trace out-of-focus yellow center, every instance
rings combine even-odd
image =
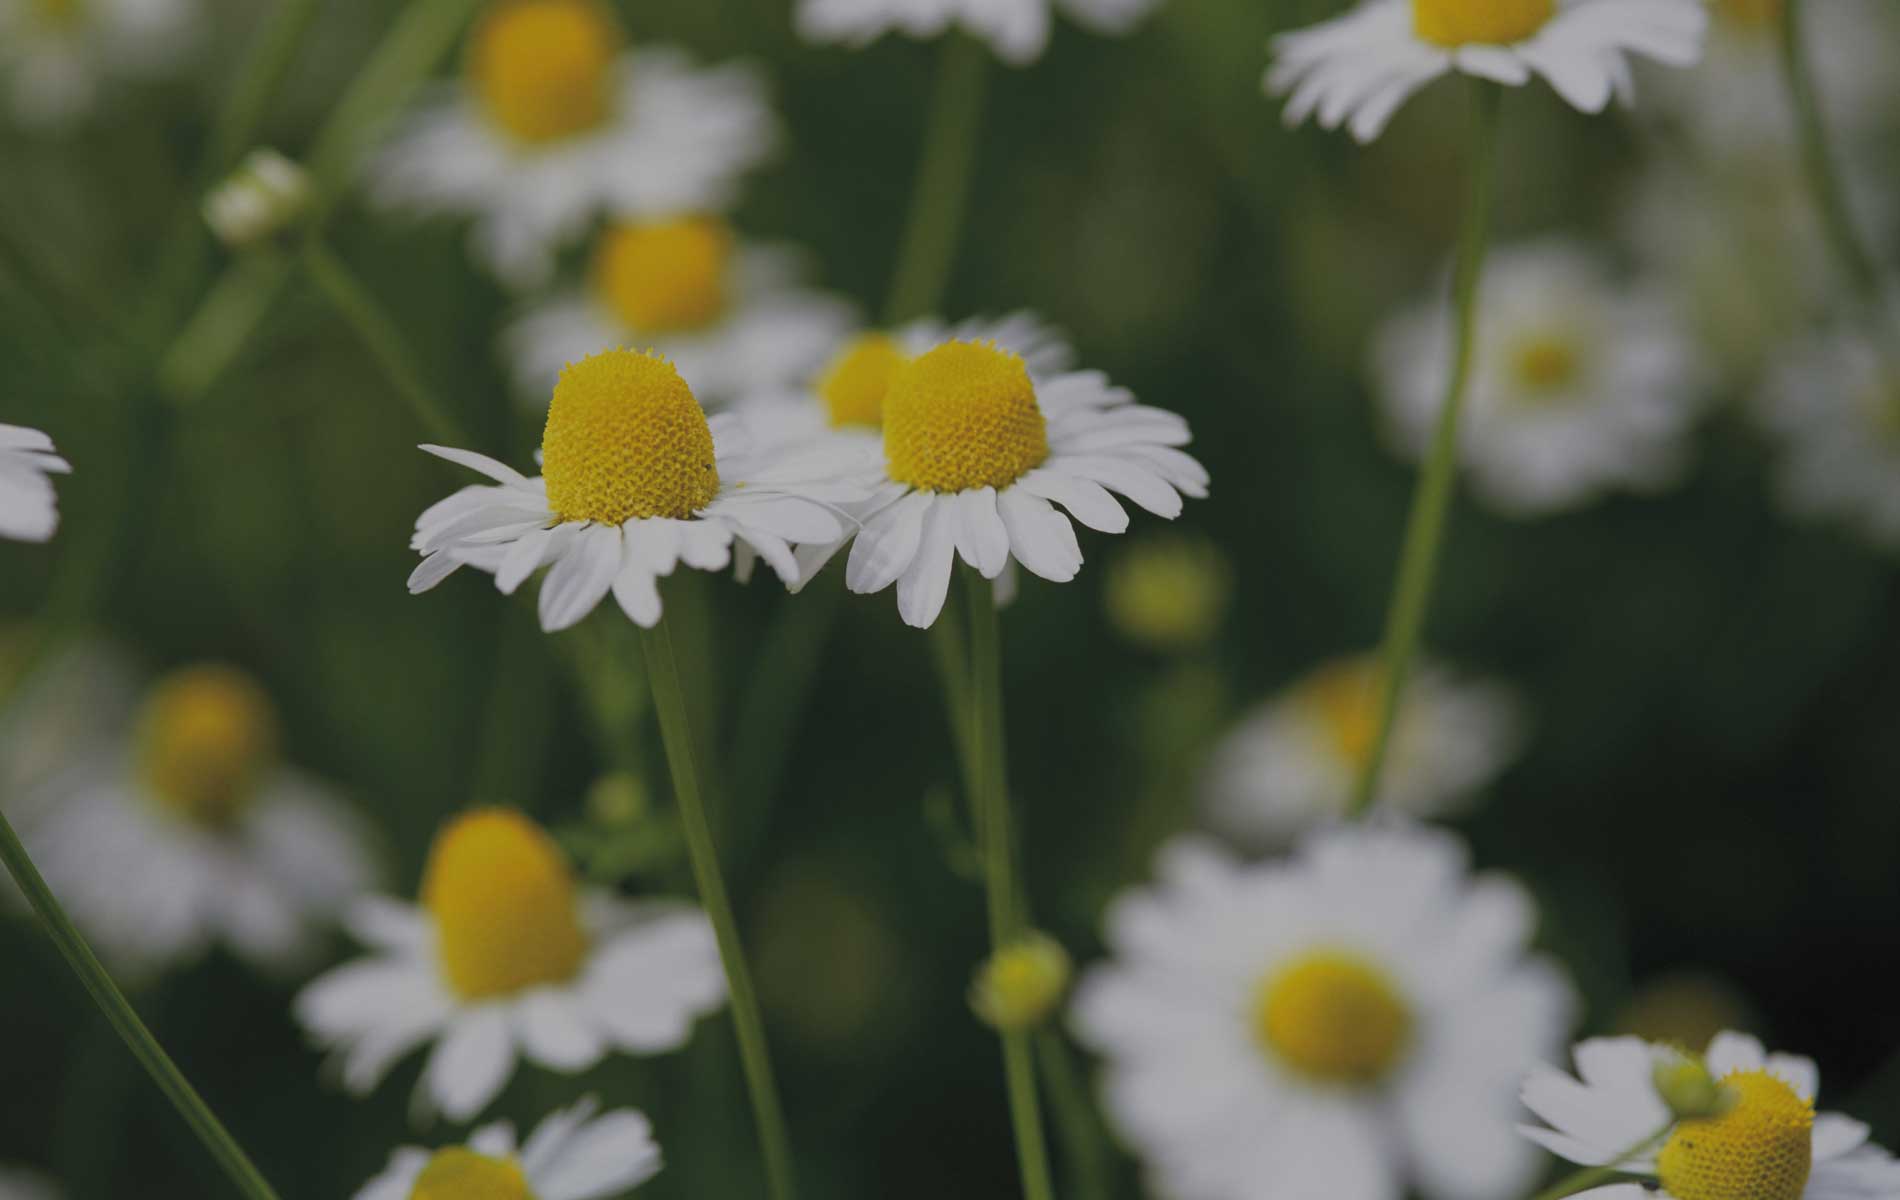
[[[618,224],[605,232],[595,251],[591,273],[597,293],[624,326],[639,333],[658,334],[702,328],[717,320],[726,309],[728,269],[733,247],[732,233],[724,222],[712,217],[690,216],[665,221]]]
[[[1043,1021],[1055,1009],[1067,988],[1071,971],[1070,960],[1061,946],[1046,936],[1034,933],[998,949],[980,968],[972,988],[972,1004],[980,1017],[1002,1031],[1029,1029]]]
[[[858,426],[881,427],[884,404],[894,374],[908,360],[897,341],[883,333],[869,332],[851,339],[837,354],[819,379],[816,390],[826,409],[829,422],[833,427]]]
[[[489,118],[511,137],[531,145],[556,141],[593,128],[607,118],[612,102],[612,69],[622,45],[622,33],[608,8],[597,0],[496,0],[484,13],[471,36],[466,59],[466,73]]]
[[[1274,971],[1263,983],[1256,998],[1255,1033],[1265,1048],[1294,1071],[1322,1083],[1360,1086],[1378,1083],[1399,1062],[1410,1040],[1413,1018],[1409,1007],[1385,973],[1349,952],[1319,948]]]
[[[1721,1082],[1737,1096],[1734,1107],[1720,1117],[1680,1122],[1657,1157],[1658,1177],[1664,1189],[1677,1200],[1800,1200],[1812,1166],[1813,1106],[1784,1081],[1760,1070],[1730,1073]]]
[[[1544,26],[1554,14],[1557,0],[1413,0],[1415,33],[1424,40],[1444,47],[1455,47],[1469,44],[1510,45],[1527,39]]]
[[[141,774],[152,795],[171,813],[209,827],[226,825],[242,813],[275,759],[278,737],[276,713],[267,695],[249,676],[229,666],[203,665],[180,669],[160,680],[145,699],[139,724],[137,744]]]
[[[890,478],[917,488],[940,492],[955,492],[987,486],[1002,489],[1045,460],[1049,452],[1045,421],[1023,359],[990,343],[951,341],[897,367],[884,400],[884,444]]]
[[[1204,644],[1216,634],[1227,610],[1231,591],[1231,571],[1225,558],[1210,543],[1180,537],[1140,542],[1126,550],[1111,565],[1104,601],[1112,624],[1125,638],[1161,652],[1187,650]]]
[[[451,1147],[435,1152],[418,1176],[409,1196],[409,1200],[536,1200],[518,1163],[509,1159],[489,1157],[463,1147]]]
[[[1780,21],[1784,0],[1717,0],[1716,8],[1720,19],[1733,25],[1764,30],[1776,27]]]
[[[54,26],[66,26],[76,24],[81,14],[82,0],[33,0],[28,9],[40,18],[42,23]]]
[[[421,899],[434,920],[441,968],[452,990],[464,999],[476,1000],[570,979],[584,960],[589,945],[580,918],[572,874],[558,846],[537,824],[518,812],[498,808],[473,811],[452,820],[437,834],[425,868]]]
[[[1555,333],[1524,338],[1510,352],[1511,378],[1518,391],[1536,397],[1541,397],[1562,391],[1575,383],[1581,371],[1581,360],[1575,340]]]
[[[1364,765],[1370,755],[1378,732],[1383,675],[1375,659],[1356,658],[1325,665],[1308,676],[1298,687],[1298,699],[1316,717],[1335,754],[1355,769]]]
[[[615,348],[564,367],[555,387],[543,436],[543,471],[550,508],[565,521],[619,524],[632,518],[688,518],[715,498],[719,485],[712,434],[703,411],[674,366],[660,355]]]

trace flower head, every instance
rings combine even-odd
[[[609,1200],[650,1179],[661,1169],[661,1155],[645,1115],[627,1108],[600,1114],[598,1101],[591,1097],[545,1118],[524,1143],[518,1144],[512,1124],[502,1121],[476,1129],[465,1143],[437,1148],[401,1147],[393,1153],[386,1169],[357,1192],[354,1200]]]
[[[1000,948],[979,968],[971,992],[971,1006],[986,1023],[1005,1032],[1032,1028],[1042,1023],[1061,1001],[1068,988],[1071,976],[1070,958],[1060,944],[1043,934],[1030,934]]]
[[[162,76],[183,64],[197,44],[203,13],[199,0],[0,0],[0,105],[24,126],[57,132],[90,114],[113,83]]]

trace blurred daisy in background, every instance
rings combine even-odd
[[[1272,847],[1344,815],[1377,736],[1383,673],[1376,654],[1327,662],[1243,717],[1212,751],[1205,777],[1203,807],[1210,826],[1249,847]],[[1377,809],[1428,819],[1450,816],[1466,810],[1516,755],[1522,742],[1523,717],[1518,699],[1503,685],[1465,677],[1429,660],[1414,667],[1393,729]]]
[[[602,1200],[621,1195],[652,1177],[662,1168],[661,1154],[646,1116],[635,1110],[622,1108],[600,1115],[598,1102],[591,1097],[545,1118],[523,1144],[518,1144],[512,1123],[498,1122],[476,1129],[466,1143],[432,1150],[405,1146],[394,1152],[386,1169],[356,1193],[355,1200]]]
[[[1074,1030],[1105,1059],[1104,1101],[1115,1125],[1145,1162],[1154,1191],[1201,1200],[1251,1200],[1262,1195],[1383,1200],[1414,1190],[1434,1200],[1498,1200],[1521,1193],[1537,1173],[1538,1159],[1515,1133],[1517,1084],[1527,1063],[1552,1056],[1570,1024],[1574,1003],[1570,987],[1549,960],[1525,952],[1536,916],[1523,888],[1502,876],[1469,876],[1465,849],[1450,835],[1417,829],[1355,826],[1313,837],[1287,862],[1246,868],[1198,841],[1178,841],[1161,852],[1158,884],[1122,895],[1107,911],[1105,935],[1113,957],[1085,975],[1072,1009]]]
[[[1519,87],[1541,75],[1571,106],[1588,113],[1602,112],[1613,95],[1631,96],[1630,58],[1641,56],[1676,68],[1694,65],[1700,57],[1708,18],[1702,0],[1366,0],[1346,15],[1275,39],[1265,85],[1269,95],[1288,96],[1284,117],[1290,127],[1313,117],[1326,130],[1346,126],[1359,142],[1372,142],[1409,97],[1437,78],[1453,72]]]
[[[1674,481],[1683,470],[1693,426],[1702,406],[1706,368],[1675,306],[1648,283],[1627,284],[1616,279],[1599,256],[1580,244],[1553,239],[1502,249],[1488,263],[1477,316],[1477,344],[1459,450],[1475,493],[1508,516],[1532,517],[1581,506],[1615,489],[1654,491]],[[1444,395],[1451,315],[1445,299],[1436,296],[1391,320],[1376,338],[1372,369],[1392,439],[1408,456],[1421,457],[1431,441]]]
[[[1670,1122],[1670,1114],[1654,1083],[1656,1067],[1681,1058],[1680,1050],[1630,1037],[1585,1040],[1574,1048],[1578,1078],[1550,1066],[1537,1070],[1523,1083],[1523,1103],[1550,1126],[1524,1128],[1525,1135],[1564,1159],[1587,1166],[1618,1162],[1622,1173],[1644,1177],[1642,1182],[1621,1182],[1576,1193],[1592,1200],[1863,1200],[1900,1194],[1900,1162],[1869,1140],[1869,1126],[1845,1115],[1814,1110],[1820,1074],[1811,1058],[1767,1053],[1756,1038],[1725,1031],[1712,1040],[1703,1061],[1709,1074],[1726,1089],[1731,1107],[1719,1116],[1679,1121],[1665,1139],[1653,1137]],[[1653,1139],[1633,1157],[1621,1156]]]
[[[797,31],[808,41],[862,47],[893,31],[917,39],[936,38],[953,27],[987,43],[998,57],[1011,65],[1024,66],[1041,58],[1050,37],[1053,12],[1057,10],[1087,29],[1102,35],[1127,34],[1163,0],[799,0],[796,18]]]
[[[1900,366],[1859,333],[1843,331],[1815,337],[1792,347],[1772,366],[1753,406],[1758,422],[1778,444],[1777,490],[1787,507],[1798,516],[1848,522],[1874,543],[1886,549],[1900,549]]]
[[[1233,566],[1215,544],[1198,535],[1153,535],[1135,540],[1112,559],[1103,600],[1110,623],[1126,641],[1156,653],[1188,653],[1206,646],[1217,636],[1230,608],[1233,588]]]
[[[320,976],[297,997],[296,1016],[318,1044],[339,1056],[343,1086],[358,1096],[373,1089],[399,1059],[432,1040],[435,1044],[417,1085],[415,1108],[463,1122],[481,1112],[507,1084],[519,1055],[547,1069],[569,1074],[585,1071],[611,1053],[656,1054],[684,1046],[696,1020],[724,1004],[725,984],[710,923],[696,907],[675,901],[629,902],[607,891],[580,889],[558,845],[529,817],[507,809],[481,809],[453,818],[438,831],[425,868],[418,905],[371,896],[352,905],[347,925],[372,953]]]
[[[719,407],[747,394],[788,385],[808,377],[855,321],[849,303],[800,286],[802,255],[786,246],[745,246],[722,219],[704,214],[643,222],[620,221],[603,230],[594,248],[586,289],[563,292],[532,303],[503,336],[521,396],[538,409],[546,403],[563,367],[606,349],[632,345],[669,358],[703,404]]]
[[[0,1165],[0,1200],[58,1200],[61,1194],[50,1178],[38,1172]]]
[[[56,453],[51,438],[43,432],[20,426],[0,424],[0,538],[41,543],[51,539],[58,526],[57,498],[49,475],[70,472],[70,465]]]
[[[333,790],[281,763],[277,715],[268,696],[250,676],[225,665],[195,665],[162,676],[143,697],[133,730],[114,744],[84,750],[22,802],[22,839],[54,892],[109,966],[135,979],[196,959],[216,944],[259,966],[281,972],[307,961],[346,902],[374,883],[375,861],[366,827]]]
[[[117,753],[115,743],[134,719],[139,689],[136,671],[110,644],[85,638],[50,646],[51,632],[44,627],[25,625],[0,631],[0,695],[7,699],[0,711],[0,796],[10,818],[20,825],[32,821],[35,807],[55,798],[42,784],[84,756]]]
[[[182,64],[197,42],[201,13],[197,0],[0,0],[0,103],[20,125],[41,129],[61,127],[88,115],[112,80],[155,77]]]
[[[385,206],[418,212],[473,216],[472,250],[506,282],[518,288],[539,286],[550,278],[557,249],[582,237],[598,217],[637,219],[728,207],[740,176],[763,160],[776,142],[777,126],[758,77],[744,66],[698,69],[677,49],[623,50],[623,30],[602,0],[494,0],[474,27],[465,55],[465,80],[425,101],[371,166],[371,195]]]

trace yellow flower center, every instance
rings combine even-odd
[[[688,518],[711,501],[720,488],[712,436],[704,412],[671,362],[655,354],[616,348],[564,367],[555,388],[543,436],[543,471],[550,508],[565,521],[619,524],[634,518]]]
[[[473,811],[451,821],[437,834],[426,865],[420,897],[434,920],[441,967],[454,992],[465,999],[477,1000],[571,978],[586,957],[588,942],[580,920],[573,877],[559,848],[539,826],[518,812],[498,808]]]
[[[1784,0],[1718,0],[1717,10],[1721,19],[1733,25],[1765,30],[1777,27],[1780,20]]]
[[[76,24],[80,16],[81,0],[35,0],[29,7],[31,11],[36,13],[44,24],[55,26],[66,26]]]
[[[1657,1157],[1658,1175],[1664,1189],[1678,1200],[1800,1200],[1812,1166],[1813,1106],[1783,1081],[1763,1071],[1733,1072],[1721,1081],[1737,1096],[1734,1107],[1720,1117],[1681,1121]]]
[[[155,684],[145,701],[139,724],[137,748],[141,773],[153,796],[171,813],[209,827],[226,826],[243,812],[276,757],[277,717],[268,696],[250,677],[230,667],[203,665],[179,669]]]
[[[409,1196],[409,1200],[536,1200],[518,1163],[509,1159],[493,1158],[463,1147],[451,1147],[435,1152],[418,1176]]]
[[[950,341],[900,366],[893,374],[884,404],[884,443],[890,478],[917,488],[940,492],[955,492],[987,486],[1002,489],[1045,460],[1049,452],[1045,422],[1023,359],[990,343]]]
[[[1576,381],[1581,371],[1581,358],[1574,340],[1558,334],[1543,334],[1523,339],[1511,352],[1510,365],[1512,378],[1521,392],[1540,397],[1562,391]]]
[[[595,291],[627,328],[642,333],[664,333],[701,328],[717,320],[725,309],[728,267],[734,239],[726,223],[711,217],[693,216],[658,222],[618,224],[605,232],[595,251],[592,269]]]
[[[513,138],[529,144],[550,143],[587,130],[606,120],[611,103],[613,66],[622,44],[621,32],[609,9],[597,0],[496,0],[485,12],[473,32],[466,58],[467,77],[490,119]]]
[[[1410,1039],[1412,1020],[1410,1008],[1384,973],[1350,953],[1320,948],[1271,973],[1260,988],[1255,1009],[1255,1033],[1264,1047],[1293,1070],[1320,1083],[1364,1086],[1377,1083],[1398,1063]]]
[[[1424,40],[1445,47],[1455,47],[1469,44],[1510,45],[1527,39],[1544,26],[1555,13],[1556,0],[1413,0],[1415,33]]]
[[[1335,753],[1354,768],[1362,766],[1370,755],[1378,732],[1383,675],[1376,661],[1357,658],[1325,666],[1314,672],[1298,686],[1299,699],[1317,719]]]
[[[834,427],[858,425],[876,428],[882,426],[884,405],[894,374],[908,360],[897,341],[885,334],[872,332],[854,337],[836,356],[817,382],[817,393],[825,406],[830,424]]]
[[[1111,567],[1104,601],[1111,621],[1124,637],[1157,650],[1187,650],[1205,643],[1215,635],[1227,611],[1232,583],[1228,563],[1210,543],[1179,538],[1138,543],[1122,554]]]

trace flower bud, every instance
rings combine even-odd
[[[1026,1030],[1041,1024],[1057,1006],[1067,989],[1071,973],[1070,958],[1059,944],[1042,933],[1030,933],[996,951],[979,969],[971,989],[970,1004],[980,1018],[998,1030],[1009,1032]]]
[[[590,821],[602,828],[617,829],[628,828],[640,823],[649,814],[651,807],[645,786],[639,778],[627,772],[613,772],[599,777],[590,787],[585,795],[584,806]]]
[[[270,148],[253,150],[235,171],[207,195],[202,210],[208,225],[220,240],[231,248],[244,248],[277,235],[300,220],[308,205],[310,189],[307,174],[300,166]]]
[[[1652,1069],[1652,1080],[1657,1093],[1677,1120],[1695,1120],[1719,1117],[1733,1107],[1736,1098],[1732,1090],[1715,1079],[1701,1058],[1673,1051]]]

